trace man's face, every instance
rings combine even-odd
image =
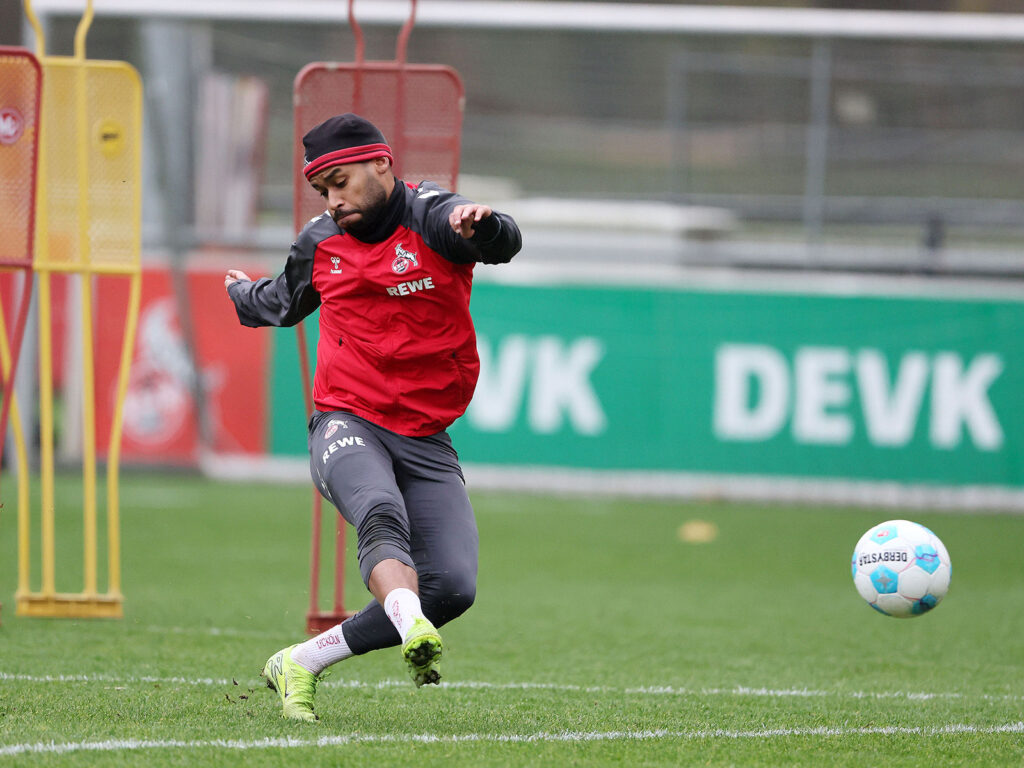
[[[340,228],[355,235],[370,231],[379,219],[386,205],[389,194],[386,181],[390,179],[390,167],[384,158],[330,167],[312,178],[310,184],[327,201],[327,210]]]

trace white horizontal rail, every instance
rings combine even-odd
[[[636,498],[705,499],[747,502],[768,500],[785,503],[876,506],[898,509],[944,510],[971,513],[1005,512],[1019,514],[1024,513],[1024,491],[1015,487],[991,486],[932,486],[899,484],[894,482],[743,475],[720,475],[677,472],[590,470],[554,467],[485,465],[466,463],[463,467],[469,490],[522,491],[574,495],[605,494]],[[298,457],[211,454],[202,457],[200,470],[208,477],[232,481],[309,483],[309,460]]]
[[[737,223],[735,213],[725,208],[697,206],[684,206],[656,201],[577,200],[564,198],[522,198],[502,203],[501,208],[512,215],[522,228],[544,227],[561,230],[579,228],[590,230],[633,231],[716,237],[735,229]]]
[[[542,2],[423,0],[418,4],[416,24],[422,27],[472,28],[687,34],[957,41],[1024,42],[1024,14],[999,14],[699,6],[582,2]],[[94,0],[96,15],[121,17],[285,21],[305,23],[347,22],[346,0]],[[367,25],[398,25],[408,17],[410,6],[408,0],[362,0],[355,5],[358,22]],[[86,0],[35,0],[32,7],[41,15],[81,15]]]

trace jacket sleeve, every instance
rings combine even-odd
[[[511,216],[497,211],[474,226],[475,234],[468,240],[452,230],[447,218],[457,205],[473,202],[429,182],[425,182],[415,191],[414,206],[424,205],[426,209],[420,212],[424,217],[424,237],[430,247],[452,262],[459,263],[481,262],[487,264],[508,263],[522,247],[522,236],[517,224]]]
[[[282,274],[275,278],[262,278],[254,281],[233,283],[228,289],[228,293],[235,306],[240,323],[249,327],[274,326],[293,326],[316,310],[321,302],[319,294],[312,285],[313,260],[316,244],[303,232],[292,246]]]

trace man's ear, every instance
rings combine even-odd
[[[374,158],[375,170],[377,173],[382,175],[388,172],[391,168],[391,161],[386,157],[378,157]]]

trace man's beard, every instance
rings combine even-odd
[[[383,185],[378,181],[372,180],[365,203],[359,208],[346,213],[357,212],[361,215],[359,220],[343,224],[335,216],[335,221],[341,229],[358,237],[372,232],[379,224],[383,216],[387,203],[387,194]]]

